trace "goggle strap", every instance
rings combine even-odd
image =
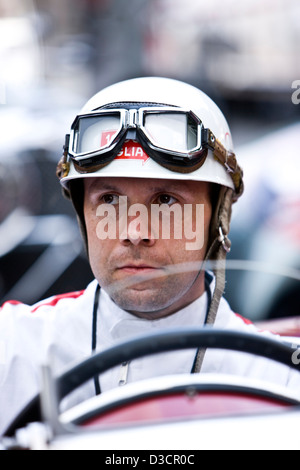
[[[240,197],[243,192],[244,187],[243,186],[243,172],[241,168],[238,164],[234,153],[226,150],[226,149],[216,138],[215,140],[213,148],[213,153],[214,157],[218,162],[224,166],[226,170],[230,175],[233,181],[235,188],[236,198]]]
[[[68,176],[70,169],[70,164],[68,160],[69,144],[70,140],[70,136],[68,133],[65,138],[65,144],[63,147],[63,154],[57,166],[56,173],[56,174],[59,179],[60,180]]]

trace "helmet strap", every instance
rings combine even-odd
[[[233,192],[231,189],[223,187],[220,192],[220,196],[216,212],[217,216],[213,221],[211,232],[215,234],[205,259],[206,264],[209,260],[213,260],[213,270],[215,277],[215,287],[211,302],[209,309],[206,325],[213,326],[215,323],[221,299],[224,293],[226,280],[225,271],[226,257],[230,249],[231,243],[227,236],[229,232],[231,213],[231,208],[233,197]],[[195,373],[200,373],[201,371],[206,351],[206,348],[200,348],[198,352],[196,360]]]

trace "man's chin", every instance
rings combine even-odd
[[[141,279],[133,284],[128,285],[128,281],[132,281],[132,278],[127,278],[124,283],[123,281],[114,282],[108,286],[102,286],[118,307],[140,318],[155,319],[166,317],[185,307],[203,293],[204,289],[204,281],[199,278],[196,284],[194,276],[163,276],[158,279],[145,280],[141,283]],[[201,280],[202,284],[198,285]]]
[[[128,312],[137,317],[147,319],[152,319],[161,318],[168,315],[168,310],[173,301],[161,299],[157,290],[158,289],[147,289],[140,287],[139,288],[135,287],[134,289],[127,289],[126,292],[120,292],[111,296],[112,299],[119,308]]]

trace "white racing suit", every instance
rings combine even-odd
[[[93,281],[86,290],[53,297],[31,306],[15,302],[7,302],[0,308],[0,436],[5,431],[10,423],[31,399],[39,392],[41,385],[41,365],[50,365],[55,376],[90,356],[92,349],[92,328],[95,292],[97,287],[97,282]],[[204,324],[208,298],[206,293],[189,306],[167,318],[153,321],[139,319],[117,307],[105,292],[101,290],[98,310],[97,333],[97,351],[103,350],[135,336],[177,327],[198,327]],[[230,374],[255,378],[291,388],[300,392],[300,374],[272,361],[237,352],[214,350],[207,350],[201,372]],[[155,355],[132,361],[127,370],[126,381],[131,382],[159,376],[187,373],[191,371],[195,357],[196,350],[184,350]],[[215,324],[215,328],[270,335],[268,332],[259,333],[253,325],[233,313],[225,299],[222,298]],[[93,380],[63,400],[63,409],[68,408],[96,394]],[[101,375],[100,384],[102,392],[106,392],[120,384],[121,365]]]

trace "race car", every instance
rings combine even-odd
[[[268,358],[292,368],[300,372],[300,353],[299,338],[284,338],[280,341],[253,334],[218,330],[207,327],[198,329],[170,330],[154,335],[142,336],[92,356],[69,370],[59,377],[53,378],[49,367],[43,367],[43,386],[41,394],[32,400],[10,427],[2,441],[2,448],[8,450],[104,450],[111,463],[122,463],[120,455],[108,451],[166,450],[175,452],[170,454],[169,460],[177,457],[177,464],[187,458],[185,454],[177,451],[210,449],[298,449],[300,445],[298,437],[298,427],[300,416],[300,396],[283,388],[247,378],[234,377],[216,374],[179,375],[152,379],[127,385],[91,399],[64,412],[60,411],[59,405],[63,398],[86,381],[120,363],[147,355],[179,349],[202,347],[241,351]],[[151,456],[153,465],[165,457],[151,453],[142,461],[148,463]]]

